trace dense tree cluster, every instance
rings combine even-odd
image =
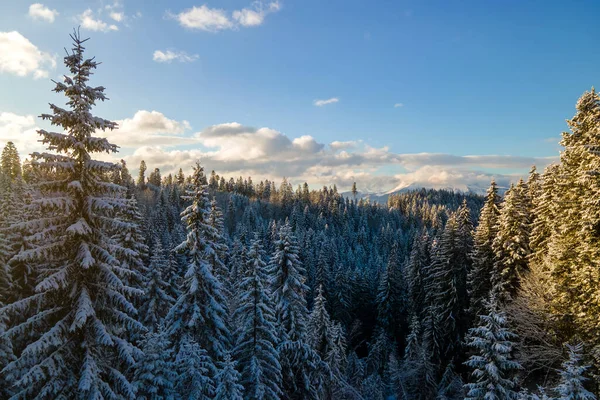
[[[118,148],[97,134],[117,124],[91,115],[93,105],[106,99],[103,87],[88,86],[88,78],[99,63],[83,57],[85,40],[74,34],[72,51],[64,58],[70,74],[53,91],[67,96],[67,109],[51,104],[52,114],[41,115],[62,132],[38,131],[49,152],[35,153],[23,164],[13,143],[8,143],[1,154],[0,180],[0,398],[25,399],[375,399],[592,399],[600,384],[600,97],[592,90],[580,98],[570,132],[563,134],[561,161],[502,192],[493,181],[486,196],[425,189],[391,196],[385,205],[359,199],[356,184],[346,197],[334,186],[312,191],[306,183],[295,188],[286,180],[253,182],[251,178],[226,179],[196,163],[191,174],[165,175],[142,162],[135,181],[124,163],[109,163],[92,158],[99,153],[114,153]]]

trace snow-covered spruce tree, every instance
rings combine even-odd
[[[145,243],[145,239],[142,230],[143,218],[138,208],[137,201],[133,195],[126,200],[126,206],[119,215],[119,219],[126,223],[118,230],[113,235],[114,240],[122,247],[127,250],[119,259],[122,269],[131,272],[125,277],[124,282],[129,285],[138,289],[143,289],[144,283],[144,276],[147,272],[145,266],[148,256],[148,247]]]
[[[215,276],[210,261],[211,257],[216,256],[216,246],[212,239],[216,236],[214,229],[209,223],[208,218],[210,210],[206,180],[203,167],[197,162],[192,177],[192,184],[183,198],[192,202],[181,214],[183,223],[186,225],[188,233],[186,238],[175,250],[186,254],[188,258],[188,264],[184,279],[182,292],[176,302],[170,310],[166,318],[167,331],[176,351],[179,351],[181,341],[185,338],[196,342],[195,346],[205,349],[214,362],[219,362],[224,356],[229,345],[230,334],[226,323],[226,301],[222,291],[222,285]]]
[[[426,294],[424,282],[427,278],[423,276],[431,262],[430,245],[431,247],[430,238],[426,228],[423,228],[421,233],[415,235],[413,242],[411,251],[408,262],[405,269],[409,299],[409,307],[412,313],[420,317],[422,315]]]
[[[157,239],[152,250],[152,254],[145,279],[144,289],[144,293],[141,304],[139,308],[141,320],[150,331],[155,331],[163,321],[168,311],[175,301],[168,293],[168,288],[170,283],[164,280],[162,273],[168,265],[168,261],[165,256],[162,246],[159,240]]]
[[[318,398],[322,389],[321,375],[322,361],[318,355],[306,341],[306,326],[308,315],[305,296],[308,289],[305,283],[305,271],[299,260],[298,254],[299,250],[288,220],[279,230],[279,238],[275,243],[275,251],[270,261],[268,269],[271,280],[271,290],[275,303],[276,319],[279,327],[280,341],[278,348],[282,370],[284,399],[309,399]]]
[[[17,148],[12,141],[8,141],[3,149],[0,159],[1,173],[4,178],[5,179],[10,182],[14,182],[21,177],[22,171],[20,159]]]
[[[326,367],[323,372],[327,375],[323,377],[324,385],[324,394],[326,398],[337,398],[341,396],[350,389],[344,378],[344,370],[346,346],[345,335],[340,324],[331,320],[326,307],[326,300],[323,291],[322,286],[319,286],[312,311],[310,315],[307,327],[308,333],[307,338],[308,342],[326,364]]]
[[[454,363],[450,362],[446,367],[445,371],[438,385],[437,392],[436,400],[443,400],[464,399],[465,395],[464,390],[464,385],[460,375],[455,372]]]
[[[216,378],[217,384],[215,400],[243,400],[243,386],[239,383],[241,379],[241,374],[235,369],[236,363],[232,358],[230,354],[226,354],[219,373]]]
[[[162,327],[159,327],[156,332],[148,332],[142,342],[143,357],[137,362],[134,378],[134,384],[137,400],[173,400],[175,396],[174,384],[176,381],[177,377],[173,361],[174,357],[170,348],[170,344]]]
[[[241,381],[245,389],[244,399],[279,399],[282,393],[280,388],[282,377],[278,353],[276,349],[278,344],[277,331],[275,323],[275,314],[268,290],[268,278],[266,274],[264,258],[265,254],[260,241],[256,235],[248,254],[248,267],[238,286],[239,296],[239,307],[236,311],[234,318],[239,326],[236,332],[236,344],[234,352],[242,377]]]
[[[579,343],[574,345],[566,345],[568,351],[569,357],[562,365],[560,373],[560,383],[555,389],[558,396],[557,400],[595,400],[596,396],[584,387],[584,382],[588,379],[583,376],[588,366],[582,366],[581,363],[583,348],[583,344]]]
[[[492,281],[493,286],[499,301],[504,302],[508,301],[516,294],[519,287],[521,278],[528,269],[528,258],[530,254],[529,239],[531,229],[530,222],[530,204],[529,195],[525,184],[521,179],[516,186],[512,186],[506,194],[499,216],[497,234],[493,243],[496,260]]]
[[[560,143],[564,148],[560,156],[560,163],[556,170],[554,194],[551,234],[548,240],[548,250],[543,263],[550,271],[553,293],[552,310],[559,323],[559,328],[566,342],[574,335],[597,345],[600,335],[600,325],[597,320],[600,313],[600,298],[597,294],[600,286],[600,269],[597,264],[600,259],[600,214],[599,210],[600,186],[600,95],[593,89],[581,95],[576,106],[576,113],[572,119],[567,121],[571,132],[564,132]],[[600,370],[600,360],[595,362],[595,368]]]
[[[381,327],[392,340],[396,340],[400,334],[401,327],[405,325],[407,302],[405,297],[406,289],[405,283],[403,279],[403,274],[398,257],[398,248],[395,243],[392,247],[387,264],[380,277],[376,300],[377,306],[378,323]]]
[[[224,230],[223,215],[217,204],[216,198],[212,198],[210,205],[210,212],[208,218],[208,223],[214,229],[210,232],[214,235],[210,239],[212,243],[214,243],[215,252],[210,257],[210,262],[215,275],[223,284],[228,278],[229,272],[224,262],[227,255],[228,249],[225,239],[223,236]],[[227,296],[231,296],[231,293],[226,293]]]
[[[477,352],[464,363],[473,370],[472,375],[473,381],[464,385],[467,392],[467,399],[477,400],[492,399],[504,400],[517,399],[516,382],[512,375],[521,368],[520,364],[512,359],[513,341],[516,337],[507,327],[507,320],[505,314],[499,310],[497,301],[493,294],[486,306],[489,314],[480,316],[479,326],[470,329],[467,339],[467,344]]]
[[[495,255],[493,247],[493,241],[497,234],[497,228],[498,218],[500,213],[499,209],[500,199],[497,186],[493,179],[487,192],[485,202],[480,214],[479,222],[474,235],[474,240],[473,251],[471,255],[473,264],[468,276],[468,291],[470,298],[470,314],[474,318],[484,313],[484,303],[489,297],[492,286],[491,281],[495,263]]]
[[[214,362],[210,355],[197,343],[185,336],[180,342],[179,349],[175,361],[176,381],[175,385],[176,399],[197,400],[210,400],[214,399],[216,390],[215,382],[213,377],[216,377],[218,372]]]
[[[64,83],[56,83],[55,92],[64,93],[68,100],[66,109],[50,104],[53,114],[43,114],[42,118],[63,129],[64,133],[38,131],[51,153],[32,153],[32,165],[51,179],[38,184],[42,197],[33,202],[40,208],[41,218],[24,223],[27,227],[36,230],[31,237],[36,246],[20,252],[14,260],[34,263],[40,277],[34,295],[0,309],[0,314],[22,313],[28,308],[37,310],[38,314],[6,331],[12,337],[22,336],[29,332],[35,332],[36,336],[14,361],[4,369],[9,373],[15,373],[15,399],[30,398],[58,398],[113,399],[134,397],[133,387],[123,372],[132,365],[139,352],[127,339],[126,332],[134,329],[143,330],[143,325],[137,321],[135,308],[128,298],[138,292],[124,285],[122,277],[128,274],[117,261],[128,251],[113,240],[109,233],[129,226],[113,216],[126,208],[124,188],[107,182],[106,178],[118,165],[92,159],[92,153],[112,153],[117,151],[117,146],[109,143],[106,139],[92,136],[96,131],[117,128],[115,123],[92,115],[91,110],[97,101],[106,100],[103,87],[88,87],[88,79],[98,63],[91,59],[84,59],[84,40],[76,32],[71,37],[74,43],[72,51],[64,59],[70,75],[64,77]]]
[[[427,340],[421,340],[421,329],[417,316],[412,318],[410,326],[410,331],[408,336],[401,368],[401,385],[400,390],[405,399],[428,399],[435,396],[437,381],[435,376],[436,372],[434,366],[430,360],[429,348]]]
[[[468,245],[468,238],[471,233],[468,221],[469,215],[464,203],[456,214],[452,214],[447,222],[439,244],[439,250],[433,259],[431,270],[431,278],[427,285],[426,290],[431,293],[431,299],[429,304],[432,320],[437,319],[439,324],[437,328],[440,335],[438,343],[442,362],[439,367],[445,368],[447,362],[460,351],[465,333],[468,326],[468,318],[466,311],[468,304],[468,298],[466,280],[470,265],[469,254],[472,250]],[[429,330],[429,324],[425,323],[427,333]],[[432,359],[437,359],[433,353]]]

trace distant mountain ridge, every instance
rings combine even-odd
[[[484,196],[489,188],[473,185],[465,185],[462,187],[444,186],[436,187],[429,187],[416,183],[405,187],[399,188],[397,187],[389,191],[380,193],[374,192],[364,192],[358,191],[356,197],[358,199],[368,200],[373,203],[374,202],[381,204],[387,203],[388,198],[392,195],[425,189],[426,190],[444,190],[452,192],[474,194]],[[341,192],[342,197],[353,199],[354,196],[351,191]],[[499,194],[503,195],[509,188],[499,187]]]

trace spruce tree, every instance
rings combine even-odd
[[[498,220],[498,232],[493,243],[496,259],[492,281],[493,286],[499,301],[504,302],[515,296],[520,286],[520,280],[528,270],[528,258],[530,254],[529,239],[531,230],[530,205],[526,186],[521,179],[516,186],[512,186],[505,196]]]
[[[143,356],[136,366],[134,378],[134,384],[137,400],[173,400],[175,396],[174,384],[178,378],[174,369],[173,356],[168,339],[165,334],[161,326],[156,332],[151,332],[147,334],[141,344],[142,346]]]
[[[556,399],[565,400],[595,400],[596,396],[584,387],[584,382],[588,379],[583,376],[588,367],[581,365],[583,346],[582,342],[574,345],[566,345],[569,357],[562,365],[560,372],[560,384],[554,389],[559,397]]]
[[[64,133],[38,131],[50,152],[32,154],[32,165],[49,179],[39,183],[39,189],[43,197],[34,201],[42,217],[25,224],[36,232],[32,237],[36,247],[22,251],[13,258],[17,261],[34,263],[40,277],[34,295],[0,309],[0,314],[14,314],[37,310],[35,317],[8,329],[7,334],[12,337],[24,336],[27,332],[35,332],[35,337],[20,354],[18,359],[10,363],[4,370],[15,375],[15,398],[124,398],[133,399],[134,389],[125,374],[126,369],[133,366],[138,353],[126,336],[126,331],[143,330],[143,325],[137,321],[135,308],[129,299],[136,291],[123,283],[123,277],[130,273],[122,268],[118,261],[127,251],[109,236],[123,226],[122,222],[114,217],[114,213],[125,209],[124,187],[107,182],[107,176],[120,166],[91,158],[94,153],[114,153],[118,148],[105,139],[92,136],[97,130],[116,129],[116,123],[91,115],[91,109],[97,102],[106,100],[103,87],[88,86],[89,77],[98,64],[94,59],[84,59],[84,40],[74,32],[72,50],[64,59],[70,75],[64,77],[64,83],[56,83],[55,92],[66,94],[68,110],[51,104],[52,114],[43,114],[42,118],[59,127]]]
[[[280,343],[278,348],[282,370],[283,379],[284,399],[305,399],[317,398],[322,389],[322,378],[319,374],[319,370],[322,366],[318,355],[306,341],[306,326],[308,315],[305,296],[308,289],[305,283],[305,271],[299,260],[299,249],[288,220],[279,230],[279,238],[275,243],[275,251],[270,261],[268,269],[271,280],[272,295],[275,302],[276,317],[280,333]]]
[[[10,182],[14,182],[21,177],[22,173],[22,169],[20,159],[17,148],[12,141],[8,141],[3,149],[2,153],[0,157],[0,164],[2,175],[6,180]]]
[[[240,373],[235,369],[236,363],[232,358],[230,354],[226,354],[219,373],[217,375],[216,379],[217,383],[215,400],[243,400],[243,386],[239,383],[241,379]]]
[[[175,250],[187,255],[188,261],[187,270],[184,277],[182,292],[166,317],[167,332],[176,349],[184,338],[197,343],[193,345],[205,349],[215,362],[222,360],[229,344],[229,330],[226,324],[226,302],[221,284],[214,274],[210,260],[216,253],[216,245],[212,239],[217,236],[215,230],[209,223],[210,203],[208,199],[207,185],[203,167],[197,162],[192,177],[192,184],[183,199],[192,202],[181,214],[182,220],[186,226],[188,233],[186,238]]]
[[[508,329],[506,315],[499,310],[497,300],[492,296],[487,304],[488,314],[480,316],[480,321],[477,327],[470,329],[467,344],[477,352],[464,363],[473,370],[472,375],[473,381],[465,385],[467,392],[467,399],[477,400],[492,399],[505,400],[517,398],[516,383],[513,377],[515,371],[521,369],[520,364],[512,359],[515,335]]]
[[[472,268],[469,272],[468,277],[468,290],[470,298],[470,311],[472,318],[476,317],[484,312],[484,303],[489,297],[492,286],[491,281],[495,263],[495,255],[493,247],[493,242],[497,234],[497,230],[498,218],[500,213],[499,209],[500,199],[497,186],[493,179],[487,192],[485,202],[480,214],[479,223],[475,232],[474,239],[473,251],[471,255],[473,262]]]
[[[140,307],[140,314],[141,320],[149,330],[153,331],[157,329],[162,322],[168,311],[175,301],[168,293],[169,282],[165,281],[162,274],[168,265],[168,261],[165,257],[161,243],[156,239],[147,271],[146,280],[144,286],[144,293]]]
[[[206,350],[187,336],[180,341],[179,349],[175,361],[175,366],[176,376],[175,387],[177,398],[189,400],[210,400],[214,399],[216,392],[216,388],[214,379],[217,375],[217,369],[211,357]]]
[[[403,279],[403,273],[398,258],[399,251],[396,244],[394,244],[390,253],[388,262],[380,277],[377,295],[377,305],[378,323],[390,337],[392,340],[396,340],[400,335],[400,328],[405,324],[406,312],[406,301],[405,296],[406,288]]]
[[[281,395],[281,369],[278,353],[276,349],[278,344],[277,331],[275,324],[275,314],[268,289],[268,278],[266,274],[263,249],[259,239],[255,237],[248,255],[249,260],[247,269],[238,287],[240,297],[238,302],[239,306],[234,317],[239,327],[236,332],[236,344],[234,352],[242,377],[241,381],[245,389],[244,399],[279,399]]]
[[[597,264],[600,259],[600,214],[599,210],[600,186],[600,95],[593,89],[581,95],[577,103],[575,116],[567,122],[571,131],[563,133],[560,144],[565,149],[561,152],[560,163],[556,169],[553,206],[547,252],[543,263],[550,273],[549,285],[553,292],[552,311],[557,318],[560,332],[564,335],[564,341],[570,340],[573,335],[578,335],[584,340],[595,344],[600,334],[598,319],[600,312],[600,296],[597,295],[600,284],[600,269]],[[600,361],[595,361],[595,367],[600,368]]]
[[[137,184],[139,190],[145,190],[146,188],[146,180],[145,173],[147,169],[146,163],[143,159],[140,163],[138,177],[136,184]]]

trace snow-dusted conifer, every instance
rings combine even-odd
[[[216,199],[212,198],[210,205],[210,212],[208,218],[208,223],[213,229],[211,232],[213,236],[209,239],[214,243],[215,252],[210,257],[210,262],[215,276],[223,283],[228,279],[229,272],[224,262],[226,256],[228,251],[228,247],[223,236],[224,230],[223,215],[217,204]],[[226,293],[229,297],[232,294]]]
[[[241,379],[241,374],[235,369],[236,363],[232,358],[230,354],[226,354],[219,373],[217,374],[216,379],[217,383],[215,400],[243,400],[243,386],[239,383]]]
[[[480,321],[477,327],[470,329],[467,344],[478,352],[472,356],[464,364],[473,369],[472,376],[474,381],[464,385],[467,392],[466,399],[473,400],[496,399],[503,400],[517,399],[516,382],[512,375],[521,368],[520,364],[512,359],[513,341],[516,337],[507,327],[507,322],[505,314],[499,310],[497,300],[492,296],[487,304],[488,314],[480,316]]]
[[[282,394],[280,387],[282,378],[279,357],[276,348],[278,344],[277,331],[275,324],[275,314],[268,290],[268,278],[266,274],[264,258],[265,254],[259,239],[256,236],[248,254],[247,268],[238,287],[240,297],[238,302],[239,306],[234,317],[239,326],[236,333],[236,344],[234,352],[242,377],[242,382],[245,388],[245,399],[279,399]]]
[[[473,261],[473,265],[468,275],[468,288],[470,299],[470,314],[474,317],[484,313],[484,303],[489,297],[492,286],[491,281],[495,263],[495,255],[493,247],[493,241],[497,234],[497,228],[498,218],[500,213],[499,209],[500,199],[497,186],[493,179],[487,192],[485,202],[480,214],[479,223],[475,232],[473,251],[471,255]]]
[[[148,247],[145,243],[145,239],[142,230],[143,218],[139,210],[136,198],[132,195],[126,200],[126,204],[118,218],[125,223],[115,232],[113,237],[116,242],[126,250],[123,255],[119,257],[119,261],[124,271],[130,271],[124,280],[129,285],[139,289],[143,289],[144,282],[144,276],[146,273],[145,263],[148,257]]]
[[[308,313],[305,296],[308,289],[305,283],[305,271],[299,259],[299,249],[289,223],[287,220],[279,232],[279,238],[275,243],[275,250],[268,267],[269,274],[271,278],[272,295],[274,299],[277,322],[279,326],[280,336],[280,342],[278,349],[282,368],[284,397],[293,399],[312,398],[318,396],[322,388],[322,378],[319,374],[319,370],[322,366],[322,362],[318,355],[306,341],[306,326]]]
[[[181,340],[178,352],[175,361],[175,370],[177,374],[175,388],[177,394],[177,398],[189,400],[210,400],[214,399],[216,389],[214,379],[217,374],[217,369],[211,357],[206,350],[202,348],[199,344],[190,339],[186,336]]]
[[[21,177],[22,173],[22,169],[20,159],[17,148],[12,141],[8,141],[3,149],[0,159],[1,174],[6,180],[10,182],[14,182]]]
[[[139,308],[141,321],[145,324],[148,329],[152,331],[156,330],[162,322],[168,311],[175,301],[168,293],[169,282],[164,281],[162,273],[168,265],[168,261],[165,257],[163,249],[159,240],[155,240],[154,246],[152,250],[152,254],[145,279],[144,292],[142,303]]]
[[[517,292],[522,277],[528,269],[528,258],[530,254],[529,246],[530,226],[530,214],[528,192],[524,183],[521,179],[517,186],[512,186],[506,194],[498,220],[498,232],[493,243],[496,261],[492,278],[492,284],[499,301],[504,302],[511,299]]]
[[[186,238],[175,250],[186,254],[188,258],[188,266],[185,275],[181,294],[169,312],[166,318],[167,332],[176,349],[179,348],[179,343],[186,337],[196,342],[199,347],[206,350],[216,363],[220,361],[225,354],[229,341],[229,331],[226,325],[226,314],[225,299],[222,292],[222,285],[215,276],[210,261],[216,254],[215,244],[212,240],[216,235],[213,228],[208,221],[210,206],[203,167],[197,162],[192,177],[192,184],[183,198],[192,202],[181,214],[182,220],[186,226],[188,233]]]
[[[175,396],[174,384],[177,379],[173,361],[174,357],[170,348],[170,343],[161,326],[156,332],[147,333],[142,343],[143,356],[136,366],[134,378],[134,384],[137,400],[173,400]]]
[[[583,347],[582,342],[574,345],[566,345],[568,351],[569,357],[562,365],[560,373],[560,383],[555,389],[558,396],[557,400],[595,400],[596,396],[584,387],[584,382],[588,379],[583,376],[588,367],[581,365]]]
[[[277,320],[283,330],[287,340],[292,340],[304,339],[306,332],[306,325],[308,313],[305,296],[308,288],[305,284],[305,269],[301,264],[298,256],[299,250],[296,239],[292,233],[290,224],[287,220],[279,232],[279,237],[275,244],[275,251],[269,263],[268,270],[271,277],[272,294],[275,302]]]
[[[64,77],[64,83],[56,83],[55,92],[66,94],[68,110],[51,104],[52,113],[41,116],[65,133],[38,131],[51,153],[32,153],[32,165],[48,179],[37,186],[44,197],[33,202],[40,208],[41,218],[23,223],[25,227],[35,230],[31,238],[36,246],[22,251],[15,256],[14,260],[34,263],[40,277],[34,295],[0,309],[0,313],[17,314],[31,308],[38,311],[34,317],[7,330],[11,337],[23,336],[30,331],[36,335],[15,361],[10,363],[5,370],[16,375],[14,398],[81,398],[92,399],[120,397],[130,399],[134,397],[133,387],[123,372],[133,365],[137,350],[126,338],[127,331],[144,328],[136,319],[136,310],[128,298],[137,291],[124,285],[122,278],[127,274],[118,261],[127,251],[111,238],[110,234],[128,225],[113,216],[125,208],[124,188],[108,182],[107,177],[118,165],[92,159],[92,153],[116,153],[117,146],[109,143],[106,139],[92,136],[96,130],[116,129],[116,123],[92,116],[91,111],[96,102],[106,100],[103,87],[90,87],[87,81],[98,63],[91,59],[84,59],[84,41],[77,32],[71,36],[74,43],[72,51],[64,59],[70,75]]]

